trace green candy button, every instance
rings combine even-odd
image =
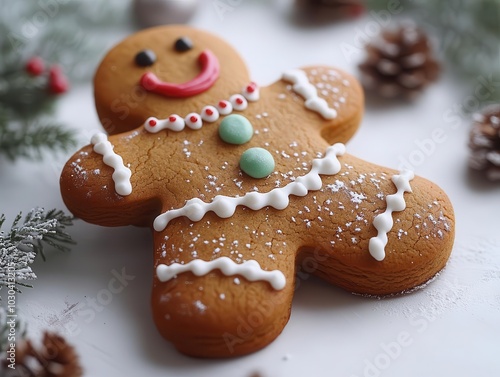
[[[262,178],[266,177],[274,171],[275,165],[274,159],[270,152],[265,149],[257,147],[252,147],[254,148],[250,148],[243,153],[240,159],[240,167],[245,173],[254,178]]]
[[[233,144],[240,145],[248,142],[252,138],[254,131],[252,126],[249,120],[245,117],[241,115],[236,114],[232,114],[225,117],[221,122],[219,126],[219,134],[222,140],[228,143]]]

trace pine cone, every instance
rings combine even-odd
[[[361,72],[361,81],[366,90],[387,98],[403,97],[407,99],[413,99],[431,82],[437,79],[440,69],[439,63],[432,56],[432,52],[428,38],[423,31],[410,22],[406,22],[395,29],[387,29],[382,31],[378,39],[366,45],[367,59],[358,66]]]
[[[361,15],[365,9],[364,0],[296,0],[295,4],[296,10],[299,15],[315,22],[324,22],[345,17],[355,17]]]
[[[45,332],[43,337],[42,344],[39,348],[34,347],[30,340],[24,341],[18,345],[18,353],[16,359],[16,369],[7,377],[19,377],[23,376],[44,377],[80,377],[84,374],[79,363],[78,357],[73,347],[68,344],[63,337],[56,334]]]
[[[500,181],[500,104],[486,107],[482,112],[474,115],[474,121],[470,136],[469,146],[471,151],[469,162],[469,166],[474,169],[484,172],[487,178],[493,181]]]

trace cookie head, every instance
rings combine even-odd
[[[173,113],[179,113],[186,105],[192,108],[201,107],[213,98],[223,97],[230,87],[236,91],[249,82],[249,75],[245,65],[234,49],[225,42],[214,35],[183,26],[165,26],[146,30],[131,36],[112,49],[105,57],[97,70],[94,81],[96,108],[103,127],[111,134],[118,133],[136,128],[150,116],[163,118]]]

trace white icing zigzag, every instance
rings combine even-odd
[[[161,264],[157,266],[156,271],[158,278],[162,283],[170,280],[180,273],[191,272],[196,276],[203,276],[214,270],[220,270],[226,276],[240,275],[244,277],[249,281],[268,281],[275,290],[280,290],[284,288],[286,284],[286,279],[283,273],[279,270],[267,271],[263,270],[257,261],[253,260],[249,260],[239,264],[227,257],[222,257],[209,261],[205,261],[198,259],[193,260],[185,264],[174,263],[170,265]]]
[[[395,211],[403,211],[406,207],[406,203],[404,199],[404,192],[412,192],[410,182],[414,177],[414,172],[406,170],[397,175],[393,175],[392,180],[397,188],[397,192],[386,197],[387,206],[385,211],[375,217],[373,224],[378,232],[377,236],[370,239],[369,244],[369,251],[372,257],[381,262],[385,257],[385,247],[388,241],[387,233],[393,228],[393,222],[392,213]]]
[[[329,107],[327,101],[318,96],[316,87],[310,83],[305,72],[301,70],[291,70],[283,73],[283,80],[293,83],[293,90],[305,99],[305,107],[320,114],[324,119],[333,119],[337,117],[337,111],[334,109]]]
[[[182,208],[170,210],[156,217],[153,224],[155,231],[163,231],[171,220],[182,216],[186,216],[192,221],[200,221],[207,212],[212,211],[218,216],[222,218],[228,218],[233,215],[238,205],[245,206],[253,210],[258,210],[268,206],[281,210],[286,208],[289,204],[289,195],[301,196],[305,196],[309,191],[321,189],[323,183],[320,174],[327,175],[332,175],[336,174],[340,171],[341,167],[340,163],[336,157],[345,154],[345,147],[342,143],[337,143],[327,149],[325,157],[320,159],[313,159],[312,166],[310,172],[283,187],[274,189],[266,193],[250,192],[241,197],[232,197],[219,195],[214,197],[212,203],[206,203],[198,198],[189,199]]]
[[[103,162],[114,169],[114,173],[112,174],[112,178],[115,184],[115,190],[119,195],[126,196],[132,194],[132,187],[130,182],[131,170],[124,166],[122,157],[115,153],[113,149],[113,145],[109,142],[106,134],[102,133],[97,133],[91,138],[91,142],[94,146],[93,148],[96,153],[103,155]]]

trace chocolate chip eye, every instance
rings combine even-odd
[[[177,39],[174,45],[175,50],[179,52],[184,52],[189,50],[193,48],[193,43],[190,38],[186,37],[182,37],[178,39]]]
[[[139,52],[135,57],[135,61],[137,65],[141,67],[145,67],[150,66],[154,64],[156,60],[156,56],[154,52],[150,49],[146,49]]]

